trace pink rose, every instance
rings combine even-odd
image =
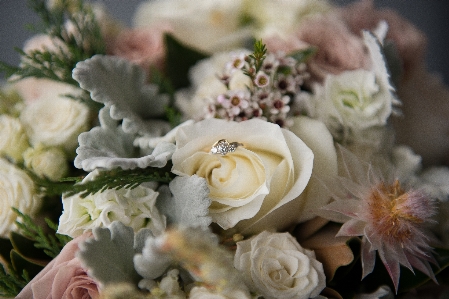
[[[390,9],[375,9],[374,4],[372,0],[362,0],[341,9],[340,12],[341,16],[345,21],[352,32],[356,34],[361,34],[361,29],[374,30],[380,21],[385,20],[388,24],[389,28],[386,39],[393,41],[397,49],[403,64],[404,70],[404,74],[407,78],[411,71],[423,61],[427,43],[427,39],[424,33],[394,11]]]
[[[333,13],[310,18],[300,24],[294,36],[283,43],[273,38],[267,39],[266,43],[269,50],[282,50],[287,53],[296,50],[305,48],[305,46],[313,46],[317,48],[317,52],[309,62],[308,67],[314,81],[322,81],[327,74],[338,74],[347,70],[352,70],[370,67],[369,57],[364,45],[362,38],[355,35],[346,27],[345,23]]]
[[[109,50],[110,54],[122,57],[134,63],[139,65],[147,71],[149,70],[150,66],[154,66],[159,70],[163,70],[165,54],[164,39],[164,34],[168,31],[168,28],[161,26],[162,27],[157,27],[141,29],[127,29],[122,31],[117,37],[111,49]]]
[[[54,259],[35,277],[30,282],[15,299],[80,299],[99,298],[99,292],[97,283],[92,278],[87,275],[86,270],[81,267],[80,260],[76,257],[76,253],[79,249],[77,245],[93,235],[90,233],[86,233],[74,239],[66,245],[58,256]]]

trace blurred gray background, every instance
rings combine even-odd
[[[426,58],[429,69],[436,72],[440,73],[446,84],[449,84],[449,17],[448,0],[375,0],[376,7],[390,7],[396,10],[404,17],[410,21],[427,34],[429,40],[429,44]],[[27,25],[38,23],[38,19],[34,13],[27,7],[27,0],[0,0],[0,60],[15,65],[19,63],[19,55],[14,51],[14,47],[22,47],[25,40],[34,34],[34,33],[27,29]],[[114,17],[122,21],[124,24],[131,25],[131,21],[138,3],[144,0],[97,0],[96,2],[103,3]],[[352,2],[354,0],[334,0],[335,3],[342,5]],[[4,78],[3,74],[0,74],[0,79]]]

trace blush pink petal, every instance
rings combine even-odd
[[[15,299],[27,299],[31,298],[36,299],[94,299],[99,298],[98,284],[93,279],[89,277],[81,265],[80,260],[76,257],[76,253],[79,249],[78,244],[91,237],[92,233],[86,233],[70,241],[63,249],[60,254],[49,263],[19,294]]]

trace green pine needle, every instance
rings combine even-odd
[[[50,257],[53,258],[57,256],[65,245],[71,240],[70,237],[60,235],[56,233],[57,225],[50,220],[45,218],[45,220],[48,225],[55,233],[53,234],[44,232],[43,227],[36,225],[30,216],[24,214],[17,209],[13,208],[14,212],[18,214],[22,221],[17,220],[16,224],[21,230],[22,235],[30,239],[35,242],[34,245],[36,248],[43,249],[44,253]]]
[[[22,275],[18,275],[13,269],[6,270],[4,265],[0,265],[0,297],[3,298],[15,297],[25,286],[30,280],[26,270]]]
[[[41,20],[41,26],[53,41],[54,49],[37,50],[26,52],[16,49],[21,56],[21,63],[19,67],[15,67],[0,61],[0,71],[5,72],[8,77],[12,77],[16,80],[30,77],[51,79],[52,80],[69,84],[79,87],[79,83],[72,78],[72,71],[78,62],[85,60],[97,54],[105,54],[105,44],[101,34],[101,30],[90,5],[84,4],[83,0],[60,0],[58,4],[53,8],[48,7],[47,0],[29,0],[28,3],[30,8],[34,10]],[[92,100],[83,96],[82,100],[88,103]],[[72,26],[66,26],[68,22]]]
[[[94,180],[76,184],[64,195],[69,196],[77,194],[84,198],[89,195],[109,189],[119,189],[123,188],[132,189],[137,187],[143,183],[152,181],[164,183],[168,183],[175,177],[170,171],[171,166],[169,165],[163,168],[159,168],[149,167],[144,169],[140,169],[127,170],[117,169],[106,171],[101,171],[97,177]],[[79,180],[79,178],[73,178],[73,180]]]

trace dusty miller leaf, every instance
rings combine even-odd
[[[166,215],[168,223],[180,224],[186,226],[207,228],[211,224],[212,220],[209,214],[209,207],[211,203],[209,196],[209,189],[205,179],[195,175],[188,177],[176,177],[169,185],[169,191],[166,186],[162,186],[158,191],[160,192],[156,205],[158,209],[162,214]]]
[[[137,156],[136,149],[133,145],[134,136],[123,131],[122,127],[117,125],[117,122],[113,120],[109,117],[109,108],[105,107],[100,112],[100,121],[101,125],[79,135],[79,146],[76,151],[77,155],[74,162],[75,167],[80,168],[89,172],[97,168],[110,170],[119,167],[125,170],[130,169],[152,167],[164,167],[173,154],[175,147],[174,143],[163,142],[157,145],[151,154],[140,157]]]
[[[113,222],[109,228],[101,228],[97,227],[93,231],[94,238],[86,241],[80,244],[80,249],[78,256],[84,265],[88,268],[89,272],[96,280],[105,285],[113,283],[117,283],[124,282],[136,284],[140,279],[140,277],[134,268],[133,258],[135,254],[134,243],[134,234],[133,229],[119,222]]]
[[[110,113],[113,119],[118,120],[123,120],[123,130],[128,133],[136,133],[160,136],[171,128],[169,122],[154,120],[154,118],[164,115],[165,108],[169,103],[169,95],[159,95],[159,88],[155,85],[146,84],[146,75],[144,70],[140,67],[122,58],[112,56],[96,55],[89,59],[78,63],[73,71],[73,77],[80,85],[80,87],[90,92],[92,100],[102,103],[111,108]]]

